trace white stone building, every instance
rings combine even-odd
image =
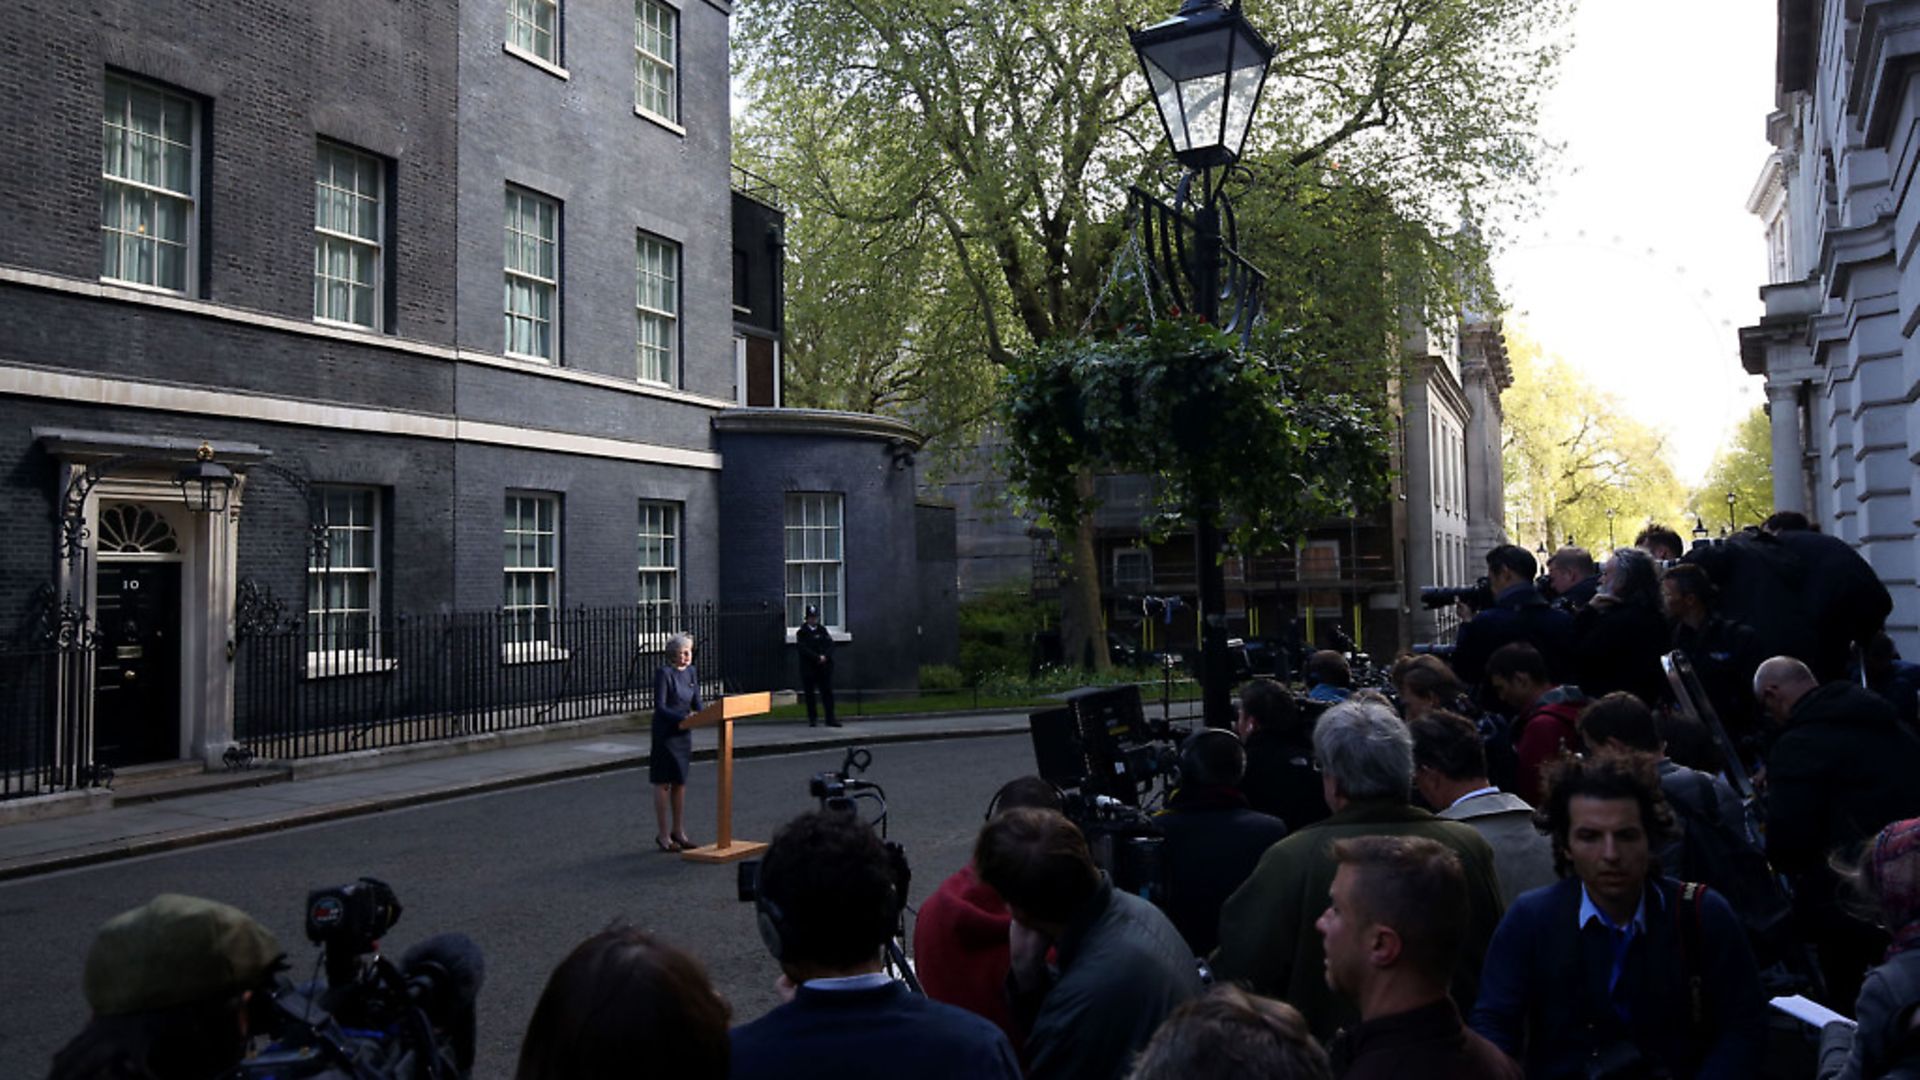
[[[1766,123],[1774,147],[1747,203],[1764,224],[1769,262],[1762,321],[1740,331],[1741,360],[1748,373],[1764,376],[1772,433],[1775,507],[1803,511],[1826,531],[1858,546],[1895,598],[1888,629],[1905,656],[1920,653],[1920,591],[1916,591],[1916,456],[1920,449],[1920,412],[1913,404],[1920,391],[1920,267],[1911,258],[1920,236],[1920,206],[1911,199],[1920,144],[1920,86],[1908,78],[1920,54],[1920,3],[1915,0],[1785,0],[1780,4],[1775,109]]]
[[[1433,641],[1455,629],[1452,610],[1428,611],[1417,600],[1420,586],[1469,584],[1485,573],[1485,552],[1505,541],[1501,393],[1513,381],[1500,321],[1465,312],[1453,334],[1420,329],[1407,340],[1407,374],[1402,390],[1404,444],[1401,493],[1406,516],[1403,546],[1406,562],[1402,608],[1408,613],[1412,641]]]

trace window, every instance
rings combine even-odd
[[[1122,592],[1141,592],[1150,588],[1152,581],[1152,563],[1150,550],[1143,548],[1121,548],[1113,551],[1113,588]]]
[[[679,533],[680,507],[673,503],[641,501],[638,510],[638,599],[644,630],[662,630],[669,626],[673,609],[679,599]]]
[[[197,178],[196,143],[196,106],[192,100],[116,75],[107,76],[103,128],[102,189],[103,279],[186,293],[192,286]]]
[[[641,381],[672,385],[676,371],[678,275],[679,245],[641,233],[637,239],[637,283],[636,288],[638,377]]]
[[[785,538],[787,626],[794,629],[801,625],[806,605],[818,605],[823,626],[844,630],[842,526],[843,498],[838,494],[795,494],[785,497]]]
[[[380,325],[379,300],[381,292],[383,167],[379,159],[342,147],[321,142],[316,156],[314,318],[375,328]]]
[[[316,489],[316,496],[326,529],[327,545],[324,564],[317,558],[310,559],[308,586],[308,609],[309,651],[316,654],[372,652],[378,607],[378,494],[372,489],[325,487]]]
[[[558,296],[558,203],[518,188],[508,187],[505,194],[505,351],[511,355],[551,361],[555,358],[555,325]]]
[[[1339,542],[1333,540],[1309,541],[1299,552],[1298,578],[1302,585],[1307,605],[1318,615],[1338,615],[1341,611],[1339,581],[1341,572]]]
[[[635,107],[640,111],[670,122],[677,122],[676,60],[677,56],[677,10],[659,0],[635,0]]]
[[[505,530],[504,537],[505,585],[503,641],[509,644],[552,642],[553,622],[559,599],[558,528],[559,501],[556,496],[509,494],[505,501]]]
[[[556,66],[559,62],[557,42],[558,0],[508,0],[508,23],[506,43],[512,47]]]

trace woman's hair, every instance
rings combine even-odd
[[[729,1071],[728,1006],[717,994],[700,965],[689,956],[639,930],[619,924],[587,939],[555,968],[534,1011],[521,1048],[515,1080],[612,1080],[634,1076],[643,1062],[647,1074],[695,1080],[724,1080]]]
[[[1857,857],[1849,858],[1846,852],[1835,853],[1829,863],[1842,879],[1841,899],[1845,908],[1854,916],[1888,931],[1894,937],[1889,956],[1920,945],[1920,818],[1891,823],[1866,844]]]
[[[1638,548],[1623,547],[1615,550],[1612,557],[1612,570],[1607,590],[1608,594],[1620,602],[1651,607],[1657,609],[1662,605],[1657,568],[1651,556],[1645,551]]]
[[[1450,703],[1467,692],[1465,687],[1441,658],[1425,654],[1406,657],[1395,664],[1392,679],[1403,698],[1416,695],[1426,700],[1440,704]]]
[[[694,646],[694,638],[688,633],[677,633],[668,638],[665,647],[666,654],[672,656],[683,648],[690,649]]]

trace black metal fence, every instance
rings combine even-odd
[[[62,732],[61,683],[64,671],[61,648],[51,643],[12,647],[0,643],[0,799],[39,794],[61,782],[60,743],[63,735],[70,739],[74,732]],[[91,665],[91,649],[77,649],[80,664]]]
[[[423,742],[652,709],[654,676],[668,638],[680,632],[693,636],[703,696],[770,689],[780,681],[784,652],[784,613],[770,605],[744,609],[703,605],[554,610],[531,622],[521,613],[490,612],[402,617],[354,629],[350,638],[315,621],[298,620],[264,628],[243,626],[235,652],[235,738],[260,758],[283,760]]]

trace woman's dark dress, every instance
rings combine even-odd
[[[702,708],[695,665],[690,664],[682,670],[664,664],[656,670],[654,682],[654,708],[652,722],[652,749],[649,766],[649,782],[656,784],[685,784],[690,770],[691,732],[679,730],[680,723],[691,713]]]

